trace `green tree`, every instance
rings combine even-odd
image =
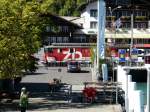
[[[31,57],[33,53],[35,53],[38,49],[40,45],[40,35],[43,28],[48,25],[52,24],[54,24],[50,22],[50,18],[46,18],[40,17],[40,13],[48,13],[59,14],[65,16],[79,15],[79,10],[78,12],[77,8],[80,4],[85,2],[85,0],[43,0],[39,2],[36,2],[39,0],[0,0],[0,78],[13,78],[21,74],[22,70],[25,69],[29,69],[31,65],[35,64],[32,57]]]
[[[79,6],[87,2],[87,0],[77,0],[77,5]]]
[[[50,12],[51,13],[60,15],[65,16],[79,16],[80,12],[81,11],[77,10],[78,7],[84,3],[86,3],[86,0],[44,0],[42,3],[42,11],[46,12]]]
[[[91,46],[90,53],[91,58],[90,56],[91,62],[93,65],[94,63],[94,62],[96,59],[96,47],[94,45],[92,48]]]
[[[63,9],[60,10],[61,14],[62,15],[66,16],[70,16],[73,15],[74,12],[76,7],[77,7],[76,0],[71,1],[73,0],[66,0],[65,5],[64,3]]]
[[[31,62],[31,60],[30,56],[37,51],[40,45],[40,41],[41,23],[39,18],[38,15],[40,7],[39,8],[39,3],[33,0],[28,2],[25,0],[1,0],[0,3],[0,53],[0,78],[13,78],[19,75],[21,75],[22,70],[26,68]]]

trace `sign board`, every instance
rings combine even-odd
[[[138,49],[137,48],[133,48],[131,52],[131,61],[133,62],[137,62],[138,60]]]
[[[124,49],[119,49],[119,62],[126,62],[125,56],[126,54],[126,50]]]

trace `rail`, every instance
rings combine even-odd
[[[64,83],[61,83],[57,84],[49,84],[50,93],[51,97],[55,98],[53,97],[58,96],[56,98],[60,97],[58,98],[62,97],[64,100],[64,98],[69,102],[71,98],[72,89],[72,85]]]
[[[114,102],[118,103],[118,97],[119,95],[122,91],[120,87],[119,88],[120,84],[121,83],[115,82],[85,82],[84,84],[84,88],[87,88],[91,87],[95,89],[97,93],[97,97],[96,95],[98,101],[96,101],[98,102],[101,101],[99,102],[112,103],[116,103]]]

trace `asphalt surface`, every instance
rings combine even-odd
[[[24,76],[18,89],[19,92],[21,88],[22,87],[26,86],[28,93],[29,91],[29,106],[27,112],[120,112],[122,111],[118,111],[120,106],[118,105],[111,105],[93,104],[85,103],[81,102],[81,100],[80,93],[73,96],[75,100],[74,102],[70,103],[70,101],[63,99],[65,98],[59,99],[64,96],[62,94],[58,94],[58,96],[51,96],[49,89],[48,83],[54,79],[52,78],[57,78],[61,79],[62,82],[65,83],[73,85],[72,89],[75,90],[79,90],[79,91],[83,90],[83,83],[92,80],[91,73],[91,69],[88,67],[82,67],[82,71],[78,73],[68,73],[66,67],[46,67],[42,65],[40,65],[38,70],[34,73],[26,74],[28,75]],[[19,99],[12,100],[8,99],[5,99],[0,101],[0,112],[19,112],[20,108],[19,107]],[[61,71],[58,70],[62,69],[61,70]]]
[[[38,68],[40,68],[35,72],[37,73],[29,73],[23,77],[21,82],[17,89],[18,93],[19,93],[22,87],[26,87],[28,92],[29,92],[29,100],[30,104],[29,106],[29,110],[46,110],[47,107],[47,110],[55,110],[57,104],[57,109],[61,104],[62,108],[65,108],[67,105],[67,108],[71,108],[77,106],[77,104],[72,105],[68,105],[68,101],[64,99],[62,94],[60,94],[60,96],[55,96],[55,100],[53,100],[54,96],[50,96],[50,91],[48,83],[54,79],[52,78],[59,78],[64,83],[76,85],[77,86],[73,86],[73,89],[76,89],[81,90],[84,87],[82,86],[82,88],[78,85],[84,85],[82,84],[87,81],[91,81],[91,72],[89,67],[83,67],[81,72],[77,73],[68,73],[67,71],[67,67],[46,67],[41,64]],[[0,100],[0,112],[11,111],[19,111],[19,99],[12,100],[8,99],[2,99],[4,100]],[[56,99],[58,97],[59,97],[58,103]],[[61,72],[60,70],[61,68]],[[19,97],[19,94],[18,95]],[[60,99],[61,98],[63,99]]]
[[[68,73],[67,71],[67,67],[49,67],[39,66],[39,68],[36,73],[30,74],[29,74],[22,79],[22,83],[28,82],[28,83],[32,82],[33,83],[48,83],[48,82],[53,80],[53,78],[57,78],[62,79],[60,80],[64,83],[73,84],[80,84],[78,85],[85,83],[83,82],[92,81],[91,70],[89,67],[83,67],[81,68],[81,72],[75,73]],[[58,70],[61,69],[61,71]]]
[[[67,67],[46,67],[42,65],[40,65],[38,71],[37,69],[36,73],[30,73],[23,77],[21,82],[21,86],[18,88],[18,92],[21,88],[22,87],[26,87],[28,91],[32,93],[39,92],[49,92],[49,87],[48,83],[53,81],[54,78],[56,78],[60,79],[62,83],[65,83],[73,85],[77,85],[77,86],[75,86],[78,90],[78,85],[84,85],[83,84],[84,82],[88,82],[92,80],[91,71],[92,70],[88,67],[83,67],[81,68],[81,72],[75,73],[68,73],[67,71]],[[61,72],[60,70],[61,68]]]

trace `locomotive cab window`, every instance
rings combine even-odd
[[[48,48],[48,52],[52,53],[53,52],[53,48]]]
[[[70,53],[73,53],[73,48],[70,48]]]
[[[60,47],[58,50],[58,53],[62,53],[62,49]]]

